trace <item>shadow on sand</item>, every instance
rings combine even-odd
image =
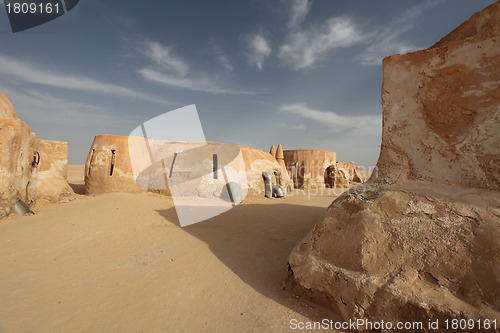
[[[318,321],[326,317],[333,319],[339,319],[334,313],[325,308],[313,305],[322,315],[312,309],[309,302],[297,299],[289,292],[282,289],[282,285],[287,276],[288,262],[288,257],[293,248],[302,240],[326,211],[326,207],[315,207],[284,203],[282,204],[242,204],[220,215],[199,223],[184,227],[185,231],[208,244],[211,251],[244,282],[263,295],[289,308],[314,321]],[[179,225],[175,208],[156,211],[164,218]],[[278,212],[286,212],[283,216]]]
[[[85,193],[85,184],[79,184],[69,183],[69,185],[76,194],[84,195]]]

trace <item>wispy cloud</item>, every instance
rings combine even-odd
[[[366,31],[350,17],[333,17],[323,22],[309,25],[303,29],[301,25],[311,8],[312,0],[293,0],[289,15],[288,27],[289,31],[285,43],[279,48],[278,57],[288,66],[294,69],[299,70],[314,68],[330,55],[335,49],[344,48],[363,43],[367,46],[358,58],[362,65],[375,65],[380,64],[382,59],[386,56],[398,53],[407,53],[421,48],[422,47],[406,41],[401,37],[417,25],[419,17],[427,10],[444,1],[442,0],[429,0],[413,5],[382,27],[376,28],[371,31]]]
[[[221,67],[227,70],[231,71],[233,70],[233,66],[229,58],[226,54],[221,53],[216,56]]]
[[[429,0],[422,3],[415,4],[403,12],[393,20],[388,23],[388,25],[371,33],[369,37],[370,43],[361,55],[360,60],[363,65],[379,65],[384,57],[399,53],[405,53],[417,50],[423,47],[404,41],[401,37],[416,26],[418,19],[424,11],[433,7],[443,1],[439,0]]]
[[[151,81],[159,83],[164,85],[177,87],[195,91],[201,91],[216,94],[256,94],[256,92],[235,90],[233,89],[227,89],[219,86],[211,79],[204,77],[193,78],[189,77],[180,77],[149,68],[143,68],[138,71],[142,77]]]
[[[291,113],[316,122],[328,127],[335,132],[348,132],[360,135],[380,135],[382,126],[381,121],[381,116],[368,115],[354,116],[345,116],[329,111],[320,111],[309,108],[305,103],[298,103],[296,104],[283,105],[280,109],[283,112]]]
[[[161,98],[125,87],[103,82],[83,76],[78,76],[61,72],[49,71],[31,63],[21,61],[9,56],[0,54],[0,72],[2,76],[11,78],[22,82],[31,83],[47,86],[55,87],[98,94],[108,94],[122,97],[138,99],[168,105],[172,105],[173,103]]]
[[[164,46],[157,42],[147,40],[143,42],[145,44],[140,49],[142,53],[160,67],[168,71],[170,71],[182,76],[189,74],[190,69],[187,63],[182,59],[178,57],[173,55],[171,48]]]
[[[239,90],[228,88],[221,84],[217,76],[209,76],[194,74],[188,62],[180,57],[174,54],[171,47],[166,46],[154,41],[145,40],[132,43],[135,45],[142,45],[138,51],[145,56],[149,64],[138,69],[138,73],[145,79],[160,84],[173,87],[216,94],[254,94],[256,92]],[[224,65],[230,66],[229,62]]]
[[[293,0],[291,1],[292,3],[290,9],[290,14],[288,23],[288,27],[293,29],[297,27],[303,22],[307,15],[309,11],[312,4],[312,0]]]
[[[35,122],[42,123],[60,124],[67,126],[69,118],[72,123],[82,125],[96,125],[103,126],[116,124],[117,117],[109,114],[107,109],[99,106],[71,101],[60,98],[47,93],[31,89],[18,89],[12,90],[7,87],[1,87],[1,89],[11,101],[14,105],[21,119],[29,123]],[[141,118],[133,116],[129,116],[125,118],[121,116],[120,123],[129,122],[133,124],[140,122]]]
[[[212,38],[211,40],[210,38],[208,43],[211,51],[216,58],[217,61],[222,68],[231,72],[234,68],[229,56],[225,53],[215,40]]]
[[[304,124],[279,124],[278,127],[280,128],[296,130],[302,130],[306,129],[306,125]]]
[[[271,54],[272,49],[269,40],[265,37],[263,32],[259,31],[258,33],[243,36],[243,39],[246,45],[247,53],[247,58],[249,63],[256,66],[260,70],[262,70],[265,61]]]
[[[278,56],[289,66],[295,69],[305,69],[313,67],[322,60],[334,49],[347,47],[353,45],[362,41],[364,37],[354,23],[349,18],[343,17],[329,18],[326,22],[319,25],[312,25],[305,29],[293,31],[289,34],[287,43],[281,46]]]

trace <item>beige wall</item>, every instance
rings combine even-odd
[[[67,177],[68,153],[68,144],[67,142],[48,140],[44,140],[40,139],[40,143],[43,149],[50,159],[54,165],[61,173],[66,179]]]
[[[218,169],[216,179],[211,171],[214,163],[212,155],[217,154],[218,165],[223,167],[227,177],[234,179],[241,177],[246,177],[247,189],[249,195],[259,195],[263,193],[264,187],[262,172],[277,173],[283,176],[282,180],[284,187],[291,182],[275,158],[268,153],[254,148],[214,142],[204,143],[148,140],[149,149],[144,138],[108,135],[100,135],[95,137],[87,158],[85,172],[85,182],[86,194],[97,194],[109,192],[144,192],[148,188],[160,193],[168,195],[174,190],[176,195],[195,196],[207,196],[220,192],[226,183],[222,169]],[[183,152],[178,154],[174,163],[173,158],[175,152]],[[149,150],[152,154],[154,162],[152,166]],[[166,183],[175,188],[164,188]],[[131,161],[130,155],[135,156]],[[113,172],[110,171],[113,164]]]
[[[336,153],[334,152],[322,150],[284,150],[284,161],[296,188],[306,188],[319,186],[320,187],[325,187],[325,172],[328,167],[336,164]]]
[[[59,202],[72,199],[74,194],[56,164],[52,162],[50,154],[45,151],[45,146],[35,133],[31,132],[29,126],[18,118],[12,105],[4,95],[0,92],[0,117],[6,117],[0,119],[0,171],[0,219],[10,214],[17,199],[21,199],[33,209],[39,204],[45,202]],[[34,163],[34,154],[38,163]]]
[[[500,12],[488,19],[469,20],[431,48],[403,55],[395,55],[384,59],[382,104],[384,109],[382,146],[378,164],[378,182],[391,184],[412,181],[431,181],[435,183],[455,184],[464,186],[500,190],[500,138],[499,134],[500,66],[499,58],[500,42],[498,36]]]

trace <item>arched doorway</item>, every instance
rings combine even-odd
[[[324,182],[326,187],[329,188],[334,188],[335,186],[335,167],[333,164],[325,169],[324,176]]]

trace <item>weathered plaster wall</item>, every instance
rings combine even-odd
[[[66,142],[50,140],[45,140],[39,139],[40,143],[46,153],[54,165],[65,178],[67,178],[68,152],[68,143]]]
[[[74,194],[56,165],[51,160],[50,154],[46,153],[43,143],[38,138],[36,134],[31,132],[29,126],[18,118],[14,108],[5,96],[0,93],[0,115],[7,118],[0,118],[0,219],[12,212],[14,204],[19,197],[33,209],[39,204],[46,202],[60,202],[72,199]]]
[[[348,162],[336,162],[336,164],[332,166],[328,170],[329,174],[327,178],[331,181],[326,185],[334,185],[330,187],[349,185],[356,184],[363,182],[363,180],[358,165],[354,163]]]
[[[384,79],[382,91],[383,111],[383,134],[381,152],[376,171],[368,181],[349,190],[332,203],[324,217],[290,255],[290,287],[301,293],[323,301],[340,314],[344,321],[361,318],[373,321],[441,321],[462,318],[500,320],[500,236],[498,204],[500,200],[500,125],[500,2],[496,2],[479,13],[429,49],[383,59]],[[446,331],[441,325],[437,330],[428,331]]]
[[[86,194],[97,194],[109,192],[144,192],[148,188],[167,195],[174,191],[176,195],[191,196],[209,196],[222,191],[227,179],[245,179],[248,186],[245,190],[251,195],[259,195],[263,193],[264,187],[262,172],[285,174],[280,165],[269,153],[253,148],[222,143],[178,142],[171,142],[148,140],[153,157],[153,165],[143,138],[107,135],[100,135],[95,137],[87,158],[85,174]],[[219,167],[215,176],[212,170],[215,162]],[[135,170],[141,170],[140,174],[133,175]],[[132,163],[129,155],[134,154]],[[212,160],[215,153],[217,161]],[[168,188],[164,185],[169,184],[172,188]],[[142,186],[136,185],[136,175],[138,183]],[[113,165],[113,171],[111,175],[111,165]],[[284,178],[290,183],[289,177]],[[225,166],[223,171],[219,166]],[[177,153],[174,161],[173,156]]]
[[[284,161],[289,172],[290,177],[293,181],[295,185],[295,188],[301,188],[306,189],[312,187],[325,187],[325,176],[328,167],[336,164],[336,153],[334,152],[322,150],[284,150],[283,153],[284,157]]]
[[[477,15],[455,30],[429,49],[402,55],[395,55],[384,59],[384,82],[382,90],[383,118],[383,141],[378,164],[378,182],[387,184],[402,183],[408,181],[419,181],[477,187],[500,190],[500,173],[498,167],[500,163],[499,111],[500,85],[498,70],[500,63],[498,36],[500,17],[494,10],[496,4],[488,10],[488,15]]]
[[[0,91],[0,119],[18,119],[17,113],[14,107],[8,99],[4,94],[4,93]]]

